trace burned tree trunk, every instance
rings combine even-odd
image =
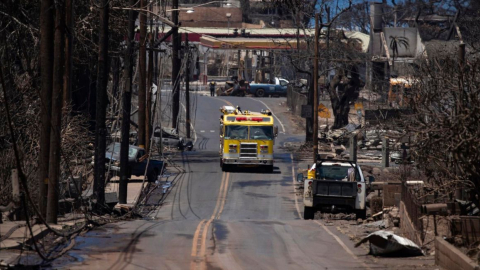
[[[337,129],[343,127],[349,123],[348,117],[350,110],[350,102],[356,98],[355,94],[358,90],[361,84],[357,67],[354,65],[349,67],[345,70],[337,70],[337,73],[331,82],[328,89],[330,97],[333,112],[335,120],[332,129]]]

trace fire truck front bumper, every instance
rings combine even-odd
[[[275,162],[271,159],[249,159],[231,158],[223,158],[222,160],[224,164],[233,165],[254,165],[258,166],[263,165],[273,165],[274,163]]]

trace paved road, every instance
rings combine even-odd
[[[188,171],[179,178],[163,205],[144,219],[107,225],[78,238],[76,248],[68,254],[72,260],[68,263],[62,262],[61,267],[72,269],[294,269],[388,269],[371,260],[364,249],[353,249],[353,243],[333,227],[324,226],[320,221],[305,221],[300,218],[302,210],[297,200],[292,174],[294,165],[290,154],[278,148],[283,142],[302,139],[300,135],[292,135],[289,130],[292,125],[284,114],[279,113],[279,136],[276,141],[275,170],[270,174],[248,169],[225,173],[219,168],[218,108],[223,105],[233,104],[252,111],[261,111],[266,105],[277,106],[281,99],[263,99],[198,96],[198,109],[195,122],[196,140],[196,151],[184,153],[175,160]]]

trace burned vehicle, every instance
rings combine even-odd
[[[225,86],[221,87],[216,90],[216,95],[219,96],[237,96],[244,97],[248,92],[250,88],[250,87],[249,83],[244,80],[241,80],[237,82],[235,81],[226,81]]]
[[[173,128],[169,128],[165,127],[161,128],[157,126],[154,130],[153,137],[154,143],[159,146],[160,146],[160,141],[163,146],[174,147],[178,148],[182,146],[184,143],[184,139],[181,137],[179,137],[177,130]]]
[[[147,180],[150,182],[154,182],[157,180],[158,176],[162,174],[165,168],[165,165],[163,161],[151,159],[149,160],[145,149],[137,146],[129,145],[128,158],[128,164],[127,173],[130,177],[133,175],[138,176],[142,176],[146,174]],[[105,156],[105,161],[107,169],[109,172],[109,179],[114,176],[120,174],[120,153],[121,143],[111,143],[107,148]]]

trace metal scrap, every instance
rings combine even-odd
[[[400,257],[415,256],[423,256],[424,254],[422,250],[415,243],[410,240],[400,236],[396,235],[393,232],[381,230],[370,234],[355,244],[355,248],[368,241],[369,241],[370,245],[370,254],[377,256],[396,256]]]

